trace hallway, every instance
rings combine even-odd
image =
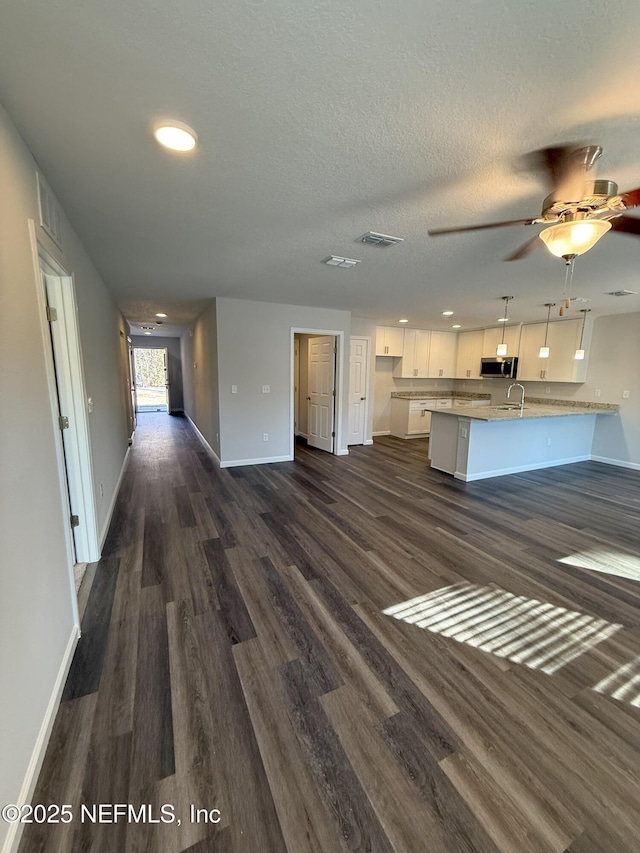
[[[72,822],[25,827],[20,853],[95,851],[166,853],[335,853],[339,851],[472,853],[637,853],[640,834],[640,566],[638,472],[589,463],[465,484],[426,467],[426,442],[383,438],[342,458],[300,447],[295,462],[220,470],[206,453],[185,418],[144,413],[138,427],[105,548],[89,596],[79,643],[32,803],[72,804]],[[140,822],[107,809],[103,823],[86,816],[99,803],[147,806]]]

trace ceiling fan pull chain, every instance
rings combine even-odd
[[[566,268],[564,293],[565,297],[565,305],[560,307],[560,316],[563,316],[564,312],[564,308],[570,308],[571,302],[571,292],[573,277],[575,259],[575,255],[571,256],[567,256],[565,260]]]

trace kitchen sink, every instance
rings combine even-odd
[[[522,408],[518,405],[499,405],[501,406],[490,407],[497,410],[514,411],[520,410]],[[528,407],[524,405],[523,409],[527,409]]]

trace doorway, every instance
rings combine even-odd
[[[160,348],[133,347],[133,358],[136,413],[155,412],[170,412],[170,407],[168,389],[168,377],[167,348]]]
[[[292,458],[294,458],[293,445],[297,436],[305,439],[308,446],[338,455],[346,451],[340,449],[341,413],[341,402],[338,390],[341,386],[340,375],[343,356],[343,334],[321,330],[293,329],[292,334]]]
[[[43,306],[43,334],[50,342],[47,372],[52,411],[55,421],[57,438],[56,445],[62,499],[68,521],[66,525],[70,567],[96,562],[100,556],[88,417],[92,404],[91,398],[87,397],[84,379],[74,282],[72,277],[40,246],[32,234],[34,257],[41,282],[41,295]]]

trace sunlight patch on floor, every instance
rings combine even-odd
[[[623,665],[596,685],[593,689],[597,692],[628,703],[635,707],[640,708],[640,656]]]
[[[591,549],[575,553],[559,559],[558,562],[577,567],[630,579],[640,581],[640,557],[619,551],[610,551],[598,549]]]
[[[611,636],[623,626],[595,617],[522,596],[517,596],[497,587],[480,586],[466,582],[445,587],[384,609],[384,614],[520,664],[552,674],[588,650]]]

